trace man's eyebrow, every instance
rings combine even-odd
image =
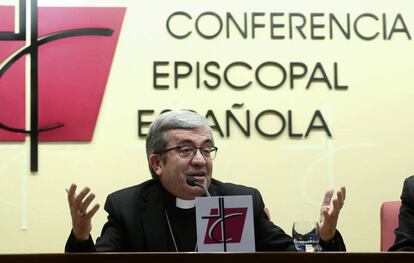
[[[192,141],[187,139],[181,139],[177,141],[177,145],[188,144],[194,145],[196,144]],[[201,145],[204,145],[209,144],[213,145],[213,143],[211,139],[205,139],[207,140],[203,141]]]
[[[177,145],[184,144],[192,144],[194,143],[190,140],[186,139],[180,139],[177,141]]]
[[[207,139],[201,144],[204,145],[208,144],[213,145],[213,143],[211,139]]]

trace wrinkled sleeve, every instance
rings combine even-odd
[[[343,239],[339,231],[337,229],[336,231],[333,239],[327,242],[326,242],[321,239],[320,241],[320,245],[322,249],[322,251],[342,251],[342,252],[346,251],[346,247]]]
[[[89,234],[89,239],[85,241],[78,241],[75,237],[73,233],[73,231],[71,231],[65,246],[65,253],[70,253],[91,252],[95,252],[96,250],[94,243],[91,236]]]

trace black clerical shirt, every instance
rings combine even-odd
[[[196,245],[197,241],[196,232],[196,224],[195,207],[187,209],[176,207],[176,197],[167,192],[165,192],[164,198],[166,210],[166,216],[165,220],[170,223],[171,229],[168,230],[171,239],[175,240],[177,252],[192,252],[196,251]]]

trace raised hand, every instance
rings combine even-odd
[[[338,217],[340,211],[343,206],[346,195],[346,191],[345,187],[341,187],[341,189],[335,193],[337,194],[333,199],[334,193],[333,189],[327,191],[325,194],[320,211],[320,220],[318,225],[319,227],[320,238],[326,242],[331,240],[335,235]]]
[[[99,208],[99,204],[95,204],[92,208],[88,210],[88,208],[95,197],[94,193],[90,193],[90,188],[86,187],[78,194],[76,194],[76,190],[77,186],[75,184],[71,184],[69,190],[66,190],[68,195],[68,200],[72,221],[72,227],[73,233],[77,239],[82,241],[87,240],[92,229],[92,225],[91,220]]]

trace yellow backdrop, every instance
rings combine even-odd
[[[233,122],[230,135],[222,137],[215,131],[218,156],[215,161],[213,176],[219,180],[235,182],[255,187],[260,190],[275,223],[289,233],[294,220],[317,220],[321,202],[326,188],[347,186],[347,197],[338,225],[349,251],[379,251],[379,211],[382,201],[399,199],[404,178],[412,174],[414,167],[412,160],[414,121],[411,104],[414,97],[412,84],[413,54],[413,41],[401,30],[405,28],[411,36],[414,32],[414,5],[412,0],[381,1],[279,0],[260,1],[222,0],[199,1],[191,0],[155,0],[151,1],[119,0],[50,1],[39,0],[39,6],[125,6],[127,10],[93,139],[91,143],[45,143],[39,145],[39,171],[36,175],[29,172],[29,143],[0,143],[0,253],[62,252],[71,227],[65,190],[74,181],[80,186],[90,186],[96,194],[98,202],[103,205],[107,195],[115,190],[150,179],[146,161],[144,139],[138,137],[138,110],[153,109],[156,113],[144,116],[149,122],[164,109],[177,108],[194,109],[204,115],[211,108],[220,123],[225,128],[226,111],[230,110],[244,124],[247,110],[251,116],[251,133],[247,138]],[[290,109],[292,113],[292,125],[295,132],[305,132],[315,111],[320,110],[332,135],[330,139],[324,131],[312,131],[307,138],[290,139],[286,129],[279,137],[269,138],[262,137],[254,126],[255,118],[266,109],[278,111],[286,117]],[[265,61],[279,62],[289,73],[290,62],[301,62],[308,67],[307,76],[295,81],[295,89],[289,89],[289,77],[280,88],[271,90],[261,87],[254,78],[254,70]],[[202,65],[215,60],[220,66],[220,70],[211,70],[222,75],[225,67],[233,62],[242,61],[252,66],[252,70],[237,66],[229,71],[229,79],[239,85],[253,80],[248,88],[241,90],[232,89],[224,81],[215,89],[209,89],[202,85],[197,90],[195,68],[197,60]],[[337,83],[348,86],[345,90],[328,89],[326,83],[314,83],[306,90],[306,84],[317,61],[323,66],[330,81],[334,82],[334,63],[337,63]],[[190,63],[194,70],[189,77],[179,80],[179,88],[173,88],[173,64],[176,60]],[[230,37],[226,36],[226,12],[241,22],[246,12],[248,33],[245,40],[231,24]],[[153,61],[170,61],[170,66],[159,67],[160,72],[170,73],[170,77],[158,79],[160,83],[172,86],[167,89],[153,89]],[[329,17],[331,13],[344,26],[348,13],[350,18],[350,36],[348,40],[334,24],[332,40],[330,38]],[[270,66],[260,71],[260,76],[267,84],[274,84],[281,80],[281,72]],[[209,11],[219,15],[223,22],[223,30],[214,39],[203,39],[195,30],[195,20],[203,13],[199,21],[199,30],[205,34],[214,34],[219,26],[217,17],[204,13]],[[192,31],[186,39],[176,39],[169,34],[166,27],[167,18],[176,11],[184,11],[192,17],[178,16],[171,20],[172,29],[177,35]],[[269,133],[280,128],[280,121],[271,114],[261,119],[261,127]],[[106,219],[106,213],[101,208],[93,220],[93,238],[97,237]],[[293,27],[293,35],[289,36],[289,14],[298,13],[304,16],[292,16],[293,26],[297,26],[306,19],[302,31],[306,39]],[[256,12],[256,24],[264,24],[257,28],[252,38],[252,14]],[[203,71],[200,76],[214,84],[214,79]],[[283,35],[285,39],[272,39],[271,24],[274,37]],[[364,40],[363,37],[373,37],[377,31],[379,35],[372,40]],[[314,38],[323,36],[323,40],[312,39],[312,18]],[[398,30],[388,39],[393,27]],[[235,103],[243,105],[234,108]]]

